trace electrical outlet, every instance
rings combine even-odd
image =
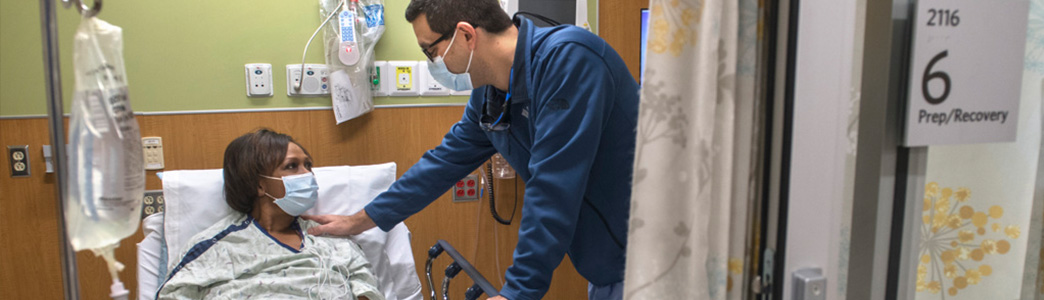
[[[164,212],[164,198],[162,190],[148,190],[150,191],[145,191],[142,204],[143,205],[142,210],[141,218],[143,219],[151,215]]]
[[[246,86],[247,96],[254,97],[268,97],[273,96],[272,78],[271,65],[266,63],[245,64]]]
[[[145,170],[159,170],[164,169],[164,163],[162,139],[161,137],[143,137],[142,140],[145,166]]]
[[[300,64],[286,64],[287,88],[287,96],[319,96],[330,95],[328,68],[326,64],[305,64],[303,69]],[[295,87],[300,83],[300,91]]]
[[[471,174],[460,180],[453,186],[453,202],[460,202],[475,201],[479,199],[480,184],[477,175]]]
[[[30,173],[28,145],[21,145],[19,146],[8,146],[8,158],[10,162],[11,174],[12,177],[28,177]]]

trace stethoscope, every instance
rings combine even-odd
[[[514,70],[510,70],[508,90],[505,96],[505,100],[503,104],[503,108],[498,116],[494,122],[488,125],[482,126],[488,131],[497,131],[505,129],[505,128],[498,129],[497,127],[504,119],[504,115],[508,113],[510,104],[511,97],[512,93],[511,93],[513,82],[514,75],[513,77]],[[489,96],[488,93],[484,103],[483,114],[490,117],[488,105],[489,105]]]

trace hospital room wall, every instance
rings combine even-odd
[[[201,113],[138,116],[143,135],[163,137],[167,170],[220,167],[221,153],[231,138],[262,125],[292,134],[316,156],[318,165],[357,164],[396,161],[401,174],[427,150],[437,144],[450,125],[461,116],[461,106],[416,108],[379,108],[370,114],[337,127],[329,110],[203,114],[204,110],[237,109],[268,109],[329,106],[329,98],[287,98],[281,87],[283,65],[297,61],[305,41],[318,22],[317,4],[299,5],[294,2],[276,2],[254,5],[249,1],[137,2],[107,2],[100,17],[124,28],[125,52],[132,104],[137,112],[197,111]],[[0,145],[30,145],[32,176],[18,179],[0,173],[0,273],[0,299],[54,299],[62,297],[58,239],[58,220],[54,193],[55,175],[45,173],[40,147],[49,143],[45,115],[45,89],[37,1],[0,1]],[[428,247],[440,238],[453,242],[493,283],[508,265],[517,237],[517,226],[493,226],[486,202],[453,204],[445,195],[423,212],[405,221],[413,232],[413,250],[419,266],[417,274],[423,274],[423,258]],[[386,1],[387,32],[377,47],[377,60],[422,60],[409,26],[401,17],[407,1]],[[106,299],[110,282],[101,260],[84,251],[78,254],[80,289],[84,299]],[[73,88],[71,39],[78,20],[72,10],[58,10],[65,112],[68,112]],[[242,64],[256,62],[273,63],[275,97],[255,99],[244,97]],[[585,296],[586,282],[572,270],[567,258],[556,273],[548,299],[577,299]],[[135,243],[143,238],[140,231],[123,241],[116,256],[129,267],[121,273],[121,280],[136,294]],[[377,98],[378,105],[464,102],[462,97]],[[517,190],[520,199],[524,187],[507,181],[498,194],[508,204]],[[322,43],[314,43],[309,50],[309,62],[322,62]],[[597,1],[589,1],[592,25],[597,30]],[[150,170],[146,188],[160,189],[159,181]],[[459,278],[452,288],[457,296],[470,284]],[[8,160],[0,158],[0,170],[10,170]],[[496,248],[501,269],[497,272],[493,254]],[[494,227],[499,239],[493,243]]]
[[[307,40],[321,21],[318,11],[318,1],[272,1],[261,3],[247,0],[197,1],[106,1],[99,18],[123,28],[124,56],[132,106],[136,112],[182,111],[300,107],[327,107],[331,106],[329,97],[305,98],[286,96],[285,65],[301,63],[301,54]],[[38,0],[6,1],[0,2],[0,117],[46,115],[46,100]],[[411,26],[402,16],[409,1],[385,1],[385,32],[375,49],[376,60],[426,60],[417,45]],[[66,113],[70,111],[74,83],[72,57],[72,40],[80,19],[73,9],[59,9],[57,13],[63,95]],[[274,97],[246,98],[244,67],[248,63],[271,63],[273,73]],[[447,103],[464,103],[465,96],[437,97],[376,97],[375,105]],[[324,63],[322,37],[318,36],[308,50],[307,63]],[[598,0],[588,0],[588,15],[593,30],[598,31]]]
[[[310,98],[288,97],[286,93],[285,65],[299,63],[306,42],[321,21],[318,11],[318,1],[270,1],[261,5],[254,1],[107,1],[98,17],[123,28],[124,56],[132,106],[137,112],[331,106],[329,97]],[[0,78],[0,116],[46,115],[45,91],[37,1],[3,1],[0,18],[3,42],[0,46]],[[409,24],[402,17],[407,1],[386,1],[386,31],[376,49],[376,60],[421,60],[425,57],[418,49]],[[64,104],[66,113],[70,108],[74,88],[72,39],[80,20],[74,10],[58,9],[57,14]],[[244,67],[248,63],[268,63],[272,65],[273,97],[246,97]],[[381,97],[376,99],[376,104],[461,103],[466,97]],[[324,63],[322,35],[312,42],[307,55],[307,63]]]

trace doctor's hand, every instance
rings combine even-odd
[[[497,296],[489,298],[486,300],[508,300],[505,297],[501,296]]]
[[[308,234],[315,236],[329,235],[330,236],[348,236],[357,235],[376,226],[373,220],[366,214],[365,209],[351,216],[331,215],[313,215],[315,216],[306,215],[302,216],[304,219],[314,221],[322,225],[313,227],[308,229]]]

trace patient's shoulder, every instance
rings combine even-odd
[[[232,212],[232,213],[208,227],[199,233],[193,236],[192,240],[195,241],[208,239],[220,233],[228,230],[230,226],[233,226],[245,224],[249,224],[249,216],[240,212]]]
[[[177,259],[168,260],[168,269],[172,269],[183,261],[193,249],[197,249],[197,256],[212,252],[208,250],[220,243],[225,243],[229,239],[225,238],[232,233],[245,229],[249,222],[247,215],[234,211],[231,215],[227,216],[191,237],[182,247],[182,249],[167,249],[178,251],[173,253],[171,257]]]
[[[243,229],[244,225],[249,225],[248,215],[238,212],[234,212],[191,237],[185,245],[185,249],[181,249],[181,253],[187,252],[190,249],[201,242],[213,239],[222,234],[226,235],[232,231],[237,231]]]

